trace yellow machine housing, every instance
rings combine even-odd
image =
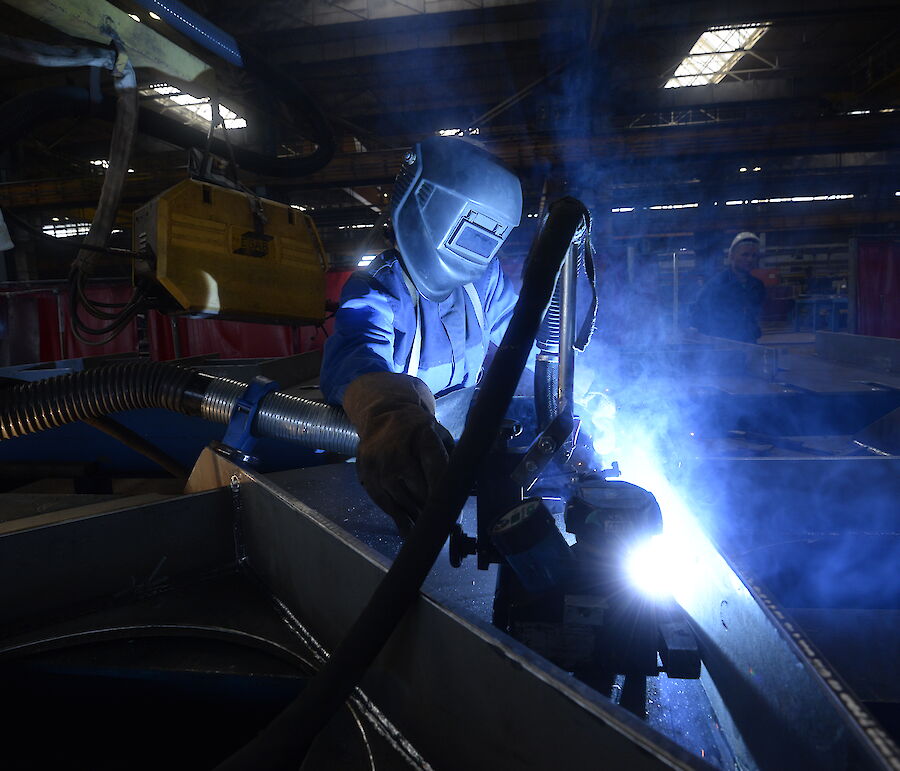
[[[135,280],[149,277],[163,287],[173,300],[170,312],[237,320],[289,323],[319,323],[325,318],[325,277],[327,258],[313,221],[302,212],[284,204],[194,179],[185,179],[133,212],[134,249],[148,257],[135,272]]]

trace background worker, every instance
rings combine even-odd
[[[701,334],[755,343],[761,335],[759,316],[766,294],[764,284],[750,273],[757,263],[761,240],[752,232],[741,232],[736,235],[729,250],[728,265],[708,282],[700,292],[692,310],[692,324]]]
[[[487,151],[463,138],[433,137],[418,143],[407,156],[395,183],[391,200],[392,236],[397,246],[382,253],[366,268],[358,271],[345,283],[334,329],[325,346],[320,385],[327,402],[341,404],[360,436],[356,467],[360,481],[374,501],[406,532],[425,503],[431,486],[445,468],[454,440],[435,418],[435,397],[479,382],[489,345],[501,341],[518,296],[502,270],[496,254],[522,216],[522,194],[520,180]]]

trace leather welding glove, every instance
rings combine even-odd
[[[356,462],[358,478],[374,502],[393,518],[401,533],[407,533],[423,507],[433,486],[446,468],[454,443],[450,434],[435,418],[435,399],[428,387],[418,378],[404,374],[377,372],[364,374],[350,383],[343,398],[343,408],[360,436]]]

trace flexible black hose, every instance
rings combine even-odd
[[[551,206],[550,214],[534,243],[525,266],[522,290],[507,330],[473,404],[460,440],[451,456],[448,469],[436,485],[409,536],[366,607],[322,669],[309,683],[300,696],[252,741],[217,767],[218,771],[297,769],[318,733],[344,703],[408,609],[418,597],[420,586],[430,571],[474,485],[477,473],[495,440],[526,363],[542,317],[548,305],[559,268],[568,247],[584,217],[586,207],[575,199],[563,198]]]
[[[227,424],[231,421],[239,400],[248,388],[247,383],[193,371],[173,364],[145,361],[112,364],[81,372],[5,387],[0,394],[0,441],[53,428],[67,423],[102,418],[112,412],[143,408],[162,408],[200,417],[215,423]],[[343,410],[335,406],[275,391],[263,396],[251,428],[254,437],[287,441],[307,447],[351,456],[356,454],[358,435]],[[153,458],[175,474],[176,467],[158,455]],[[148,454],[150,445],[136,446],[132,448]]]
[[[129,362],[90,369],[4,389],[0,393],[0,439],[8,439],[78,421],[107,415],[114,412],[143,408],[163,408],[187,414],[199,414],[201,399],[198,395],[204,392],[211,378],[207,375],[174,365],[152,362]]]

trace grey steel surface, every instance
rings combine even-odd
[[[815,337],[815,348],[817,355],[824,359],[896,375],[900,372],[900,340],[889,338],[843,333],[837,333],[818,331]]]
[[[120,601],[160,589],[173,582],[235,568],[235,553],[230,500],[225,489],[190,495],[84,517],[70,511],[56,511],[0,523],[0,629],[7,635],[20,627],[44,623],[62,612],[75,613],[80,607],[102,602]]]
[[[899,749],[849,686],[848,680],[862,681],[861,673],[850,669],[846,679],[837,664],[824,658],[810,635],[782,605],[787,596],[800,593],[807,578],[830,589],[823,596],[840,596],[852,578],[849,565],[826,576],[806,551],[820,542],[827,548],[831,538],[844,556],[858,553],[867,530],[888,528],[886,533],[872,533],[874,545],[897,555],[897,510],[900,458],[698,459],[685,465],[681,488],[690,492],[692,502],[719,550],[707,543],[702,547],[703,581],[679,599],[694,621],[701,636],[707,684],[715,702],[715,691],[740,728],[748,752],[762,767],[869,768],[900,768]],[[883,623],[880,627],[896,654],[900,630]],[[891,566],[863,560],[861,568],[892,570]],[[782,580],[781,594],[769,584],[780,576]],[[838,631],[833,616],[830,631]]]
[[[858,698],[866,702],[900,704],[900,609],[818,608],[790,608],[785,611],[786,615],[811,638],[825,660],[832,665]]]
[[[443,558],[427,582],[424,596],[403,621],[361,685],[437,768],[497,769],[596,768],[598,761],[615,768],[710,768],[706,763],[532,652],[463,609],[484,611],[487,599],[472,562],[471,572],[453,571]],[[240,487],[242,529],[249,567],[329,648],[338,642],[352,623],[389,565],[386,557],[345,530],[346,521],[336,522],[290,495],[296,491],[307,501],[318,492],[338,520],[369,520],[367,542],[385,550],[398,542],[389,520],[368,503],[355,481],[352,464],[281,473]],[[450,598],[440,604],[434,599],[442,587],[453,588]]]

